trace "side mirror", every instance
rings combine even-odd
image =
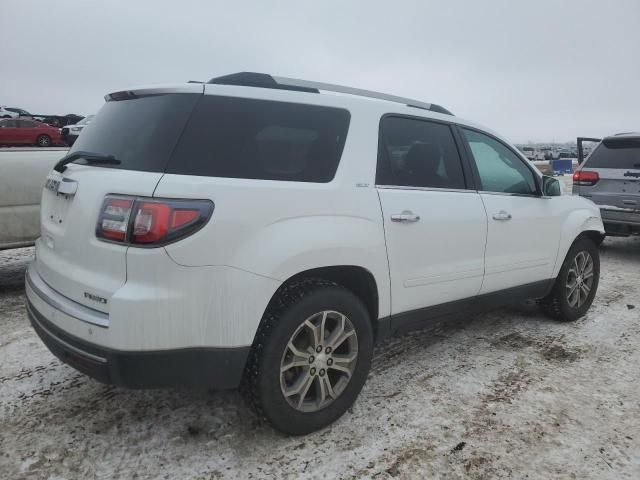
[[[543,176],[542,190],[543,196],[551,197],[558,196],[562,196],[561,186],[559,180],[555,178],[548,176]]]

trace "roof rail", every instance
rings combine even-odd
[[[411,107],[418,108],[444,114],[453,115],[450,111],[438,105],[372,91],[325,83],[282,77],[272,76],[268,74],[249,72],[241,72],[210,79],[207,83],[214,84],[245,86],[299,91],[313,93],[320,93],[320,91],[327,91],[371,98],[404,104]]]

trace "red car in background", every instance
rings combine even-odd
[[[61,136],[59,129],[37,121],[28,119],[2,119],[0,122],[0,145],[36,145],[40,147],[47,147],[62,144]]]

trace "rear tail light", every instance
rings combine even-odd
[[[131,245],[154,247],[165,245],[184,238],[194,233],[207,223],[214,209],[214,204],[209,200],[156,199],[111,195],[107,195],[103,203],[96,229],[96,236],[100,239],[107,241]]]
[[[104,202],[103,207],[99,221],[98,228],[99,236],[106,239],[114,241],[124,242],[125,240],[134,201],[133,199],[112,197],[107,197]]]
[[[592,186],[596,184],[599,180],[599,173],[592,171],[579,170],[573,173],[573,182],[575,185],[586,186]]]

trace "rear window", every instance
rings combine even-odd
[[[166,169],[166,173],[220,177],[326,183],[334,178],[344,146],[351,116],[347,110],[335,108],[282,102],[204,95],[198,103],[186,126]]]
[[[106,102],[99,112],[85,128],[69,152],[84,151],[112,155],[122,162],[118,165],[98,165],[102,167],[154,172],[163,172],[185,124],[201,94],[166,94]]]
[[[594,168],[634,169],[640,169],[640,139],[617,139],[613,140],[606,140],[597,147],[589,157],[586,163],[589,167]]]

